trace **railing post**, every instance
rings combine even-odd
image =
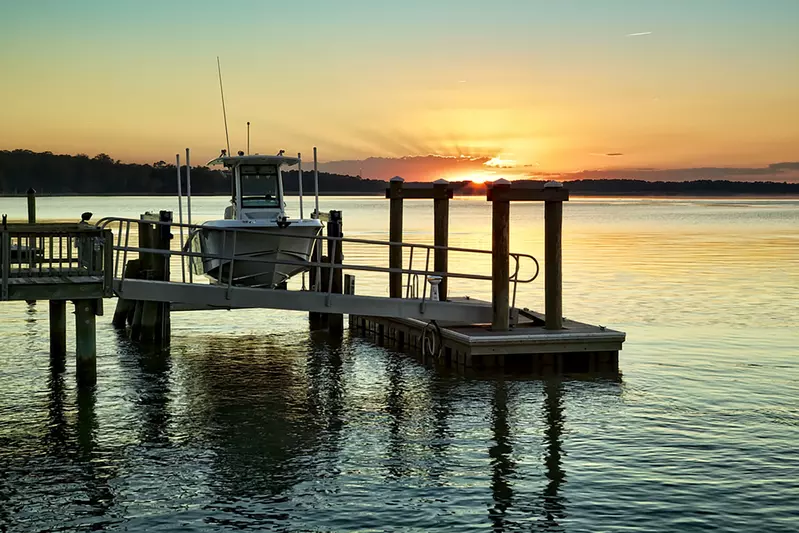
[[[504,179],[499,179],[493,183],[491,192],[492,210],[492,331],[508,331],[509,327],[509,228],[510,202],[507,197],[503,197],[502,193],[510,190],[510,182]]]
[[[449,212],[449,199],[452,193],[448,188],[449,183],[446,180],[440,179],[434,182],[434,245],[441,248],[436,248],[434,256],[434,271],[445,275],[448,271],[448,234]],[[448,278],[444,275],[438,287],[440,301],[447,301]]]
[[[563,201],[545,201],[545,329],[556,330],[562,329],[562,213]],[[545,185],[545,188],[563,187],[561,183],[550,182]]]
[[[402,269],[402,246],[398,244],[403,240],[403,196],[402,192],[404,180],[398,176],[391,178],[388,194],[390,201],[390,216],[389,241],[396,244],[390,246],[389,255],[389,267],[393,269]],[[393,298],[402,298],[402,272],[389,272],[389,295]]]

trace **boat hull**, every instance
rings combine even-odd
[[[282,286],[289,278],[309,269],[307,265],[285,264],[281,262],[308,263],[313,249],[314,237],[321,232],[321,223],[314,220],[312,224],[294,224],[281,228],[276,225],[256,228],[251,224],[239,226],[227,224],[223,227],[217,226],[205,226],[196,232],[193,239],[193,247],[195,251],[199,251],[205,256],[195,263],[201,272],[216,282],[226,284],[231,282],[238,286],[252,286],[273,288]],[[242,228],[247,231],[235,231]],[[200,250],[195,249],[199,243]]]

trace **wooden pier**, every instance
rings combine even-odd
[[[424,359],[459,368],[542,374],[618,374],[618,354],[625,339],[625,333],[562,318],[562,211],[569,192],[558,182],[514,184],[499,179],[488,188],[486,199],[492,203],[492,250],[476,250],[448,246],[449,204],[453,191],[446,181],[406,186],[401,178],[393,178],[385,194],[390,203],[389,241],[378,241],[344,237],[342,212],[332,210],[327,217],[327,235],[317,236],[311,262],[263,260],[302,266],[312,273],[309,290],[239,286],[231,279],[217,283],[197,282],[183,272],[182,281],[173,280],[169,267],[172,257],[185,261],[211,257],[190,249],[182,242],[176,247],[171,245],[175,226],[192,232],[197,226],[174,223],[171,211],[142,215],[139,219],[107,218],[92,226],[87,212],[79,224],[35,224],[35,194],[29,194],[29,224],[3,224],[0,235],[2,272],[2,300],[49,300],[52,357],[62,359],[66,351],[66,302],[75,303],[78,377],[81,383],[94,384],[96,377],[95,316],[103,314],[102,298],[118,296],[113,325],[129,332],[131,340],[164,349],[169,345],[172,311],[253,308],[287,309],[308,312],[311,329],[326,328],[337,334],[343,330],[343,315],[349,315],[351,331],[374,336],[380,342],[419,352]],[[544,202],[545,280],[545,307],[543,315],[516,305],[518,285],[535,281],[540,265],[532,255],[510,252],[510,204],[520,201]],[[434,202],[434,245],[403,242],[403,200],[428,198]],[[389,268],[345,262],[343,248],[353,243],[381,247],[389,253]],[[449,252],[491,255],[491,275],[452,271],[448,259]],[[455,277],[492,283],[491,302],[452,296],[447,281]],[[384,272],[389,286],[389,298],[356,294],[354,272]],[[233,262],[238,258],[234,253],[213,258]],[[535,268],[531,275],[521,265],[526,261]],[[131,242],[131,227],[139,232],[135,243]],[[422,278],[421,287],[413,287],[412,279]]]
[[[63,359],[66,355],[66,307],[68,302],[74,303],[76,318],[76,358],[78,379],[81,383],[92,384],[96,381],[96,360],[95,317],[103,313],[102,300],[113,296],[113,270],[110,266],[113,256],[113,232],[86,223],[68,224],[8,224],[4,222],[0,230],[0,263],[2,288],[0,295],[1,301],[26,301],[32,304],[38,300],[48,301],[50,317],[50,353],[56,367],[63,367]]]

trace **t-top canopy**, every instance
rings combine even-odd
[[[254,154],[256,155],[232,156],[223,156],[210,161],[206,164],[211,165],[223,165],[229,168],[244,164],[251,165],[276,165],[280,166],[285,165],[289,166],[298,164],[300,160],[296,157],[269,155],[264,155]]]

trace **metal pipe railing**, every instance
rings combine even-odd
[[[442,249],[452,252],[491,255],[492,251],[459,247],[431,245],[405,242],[400,243],[348,237],[333,237],[322,235],[292,235],[292,238],[311,239],[318,243],[326,239],[334,252],[345,243],[381,246],[388,247],[395,245],[410,249],[411,261],[408,268],[395,268],[356,264],[336,264],[331,261],[290,259],[249,257],[245,254],[236,254],[235,240],[238,233],[283,236],[285,232],[242,228],[222,228],[157,221],[148,221],[149,224],[189,227],[190,235],[198,230],[222,232],[223,252],[227,249],[227,233],[233,233],[234,244],[229,253],[217,254],[194,252],[190,250],[191,236],[180,251],[129,246],[130,229],[133,222],[138,222],[138,219],[115,218],[104,218],[99,221],[97,227],[103,229],[118,222],[120,232],[125,231],[125,246],[114,246],[116,256],[115,264],[119,264],[119,256],[121,252],[123,266],[122,279],[124,279],[124,266],[127,262],[127,252],[147,253],[170,256],[177,255],[182,258],[230,261],[227,287],[232,287],[234,282],[245,278],[233,278],[233,264],[236,260],[268,264],[276,264],[320,269],[328,268],[332,276],[335,269],[387,273],[399,273],[408,276],[409,281],[406,290],[406,298],[410,292],[410,278],[417,276],[437,275],[446,278],[455,278],[488,281],[493,278],[489,275],[455,272],[444,272],[430,271],[430,253]],[[539,262],[532,255],[512,252],[509,257],[514,260],[515,267],[509,281],[513,284],[513,306],[515,303],[518,283],[529,283],[535,280],[540,272]],[[528,278],[519,279],[522,258],[530,259],[535,266],[535,273]],[[424,270],[413,269],[413,254],[417,248],[425,251],[426,259]],[[427,284],[423,282],[422,300],[427,298]],[[327,293],[332,292],[332,281],[328,282]],[[318,288],[321,276],[316,276]],[[121,236],[117,237],[117,243],[121,242]]]

